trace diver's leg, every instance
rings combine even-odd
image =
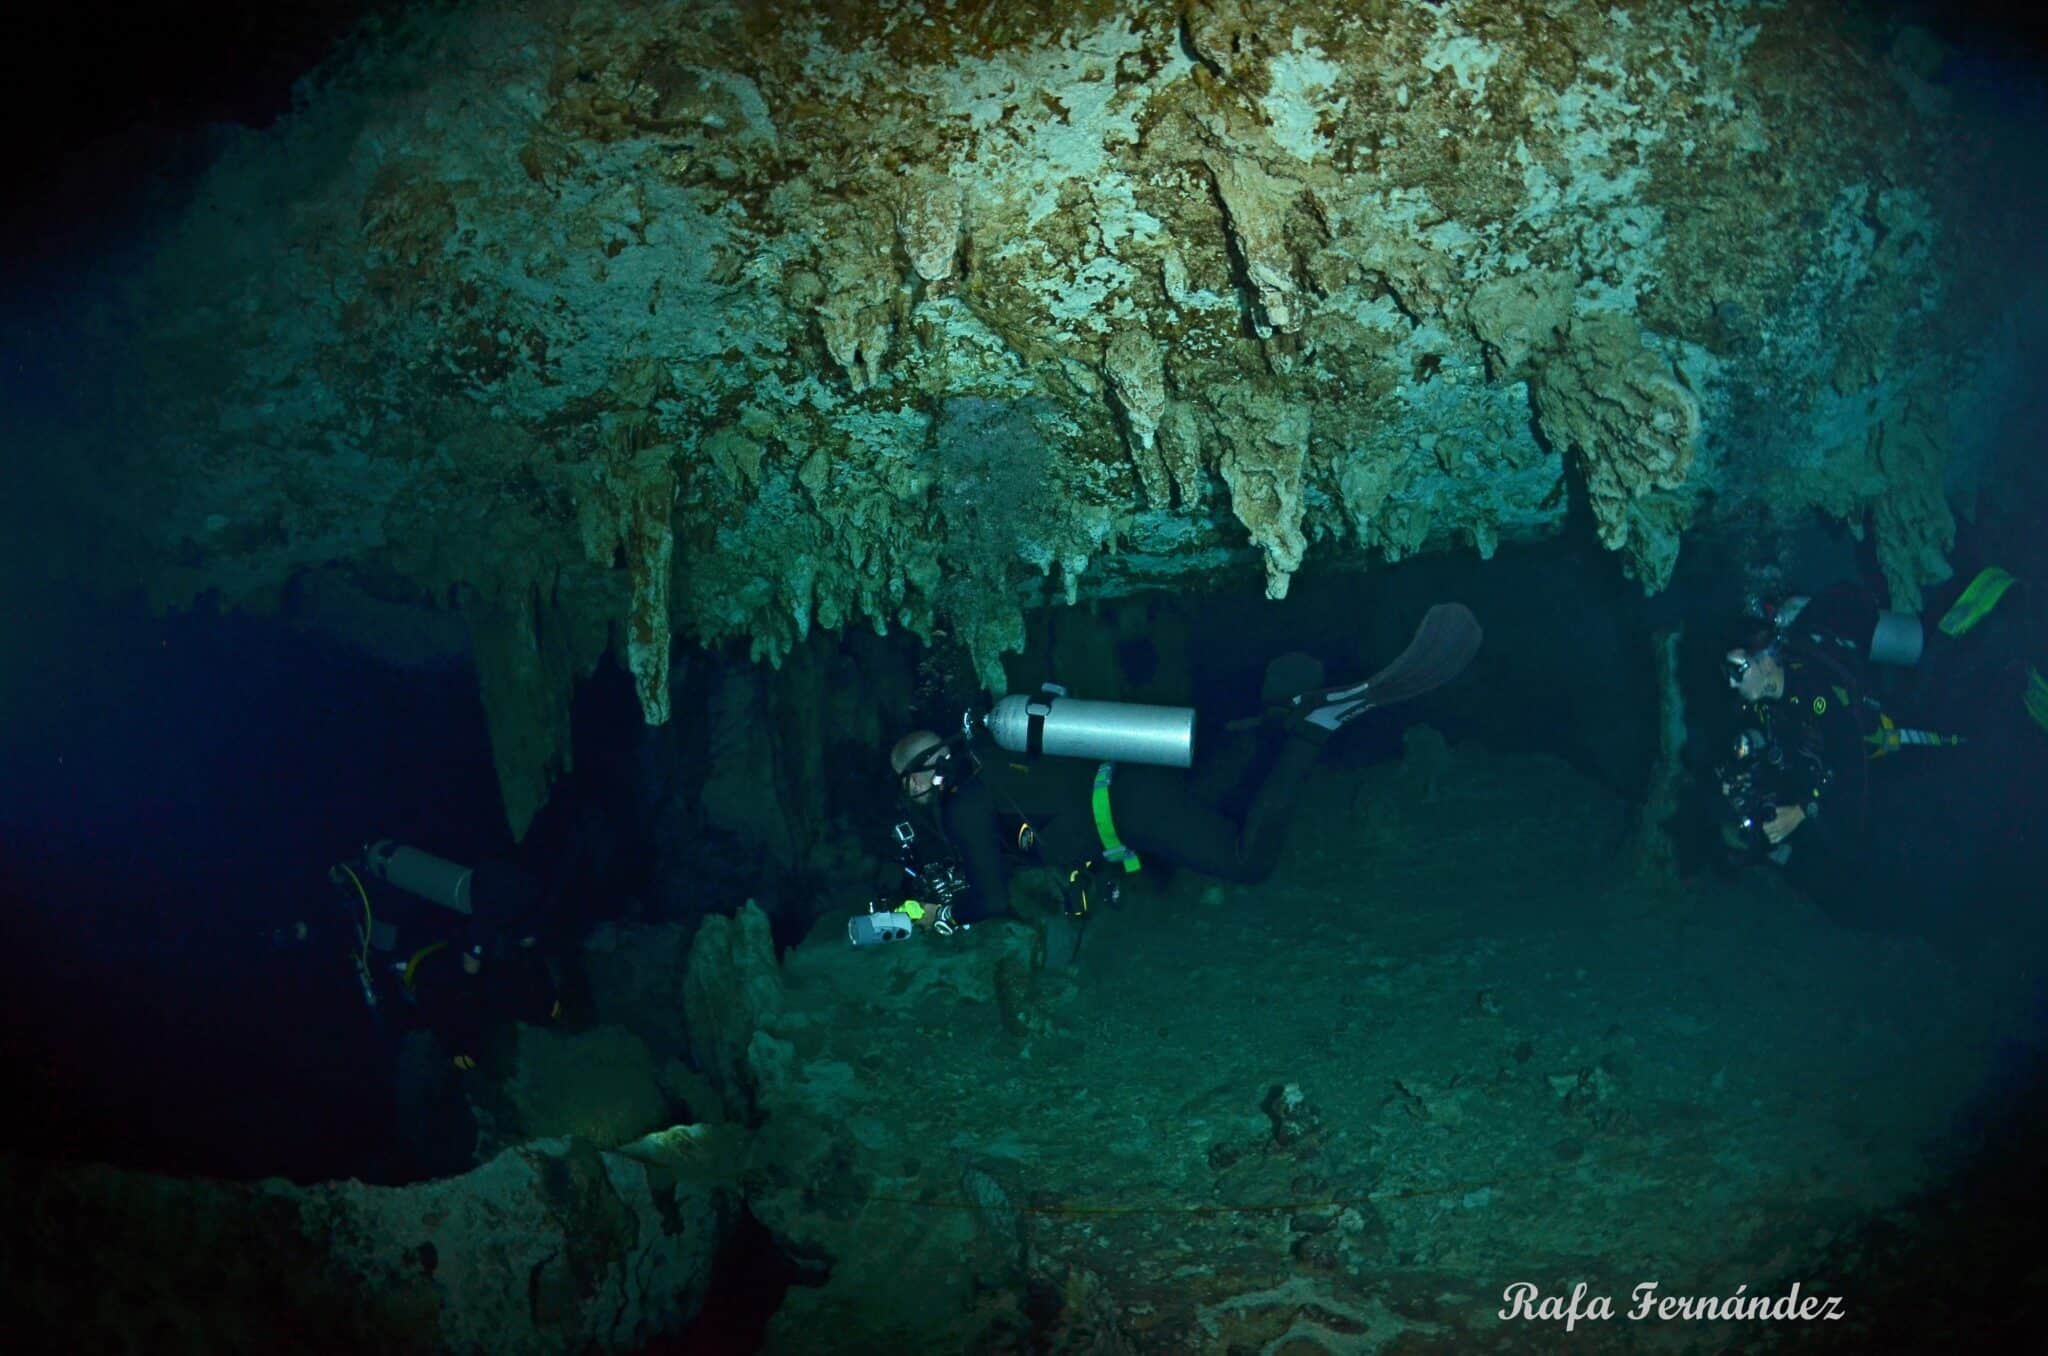
[[[1322,662],[1304,652],[1286,652],[1268,661],[1262,681],[1259,714],[1229,722],[1202,742],[1203,753],[1189,776],[1192,792],[1199,801],[1213,807],[1229,805],[1244,786],[1261,753],[1270,751],[1273,742],[1270,737],[1292,714],[1296,695],[1323,687],[1326,675]]]
[[[1143,766],[1119,766],[1111,792],[1112,813],[1119,837],[1142,857],[1149,855],[1222,879],[1251,884],[1264,879],[1274,870],[1303,780],[1320,751],[1322,740],[1297,731],[1287,737],[1240,823],[1195,797],[1186,777],[1169,769]]]
[[[1190,792],[1198,801],[1213,806],[1225,804],[1243,784],[1265,742],[1266,724],[1261,721],[1225,728],[1215,739],[1205,742],[1201,755],[1187,775]]]

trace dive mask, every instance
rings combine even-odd
[[[1748,673],[1759,661],[1772,654],[1772,649],[1767,648],[1753,652],[1740,652],[1741,657],[1737,658],[1737,653],[1732,652],[1723,659],[1728,673],[1728,682],[1731,689],[1739,691]]]
[[[930,773],[930,791],[945,790],[950,784],[953,774],[954,750],[950,744],[941,743],[932,746],[920,754],[905,766],[899,777],[900,784],[905,794],[915,798],[910,779],[921,773]]]

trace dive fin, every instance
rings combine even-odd
[[[1460,603],[1434,605],[1426,614],[1409,646],[1392,662],[1369,680],[1366,694],[1370,707],[1386,706],[1420,696],[1457,678],[1469,665],[1481,647],[1484,635],[1473,613]]]
[[[1959,637],[1971,630],[1991,612],[2016,580],[2012,575],[1999,567],[1991,566],[1980,571],[1942,617],[1938,625],[1939,631],[1952,638]]]
[[[1299,693],[1321,687],[1325,681],[1325,668],[1320,660],[1304,652],[1287,652],[1270,660],[1265,671],[1260,695],[1261,709],[1258,714],[1231,720],[1223,728],[1228,732],[1235,733],[1257,728],[1269,721],[1288,713]]]
[[[1294,706],[1307,722],[1332,730],[1368,710],[1416,698],[1458,677],[1476,656],[1484,635],[1472,612],[1460,603],[1434,605],[1425,616],[1410,643],[1400,656],[1364,683],[1309,692],[1295,698]]]

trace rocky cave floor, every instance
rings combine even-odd
[[[997,971],[995,1007],[965,1005],[913,946],[854,953],[820,935],[784,959],[804,1103],[840,1121],[861,1190],[808,1202],[881,1253],[898,1277],[873,1336],[915,1338],[919,1301],[975,1296],[993,1334],[1009,1326],[1057,1349],[1271,1351],[1522,1350],[1563,1342],[1563,1323],[1502,1323],[1502,1290],[1520,1280],[1562,1297],[1578,1282],[1614,1298],[1616,1319],[1577,1326],[1572,1349],[1723,1349],[1772,1325],[1627,1321],[1631,1289],[1652,1280],[1664,1295],[1835,1293],[1855,1304],[1854,1281],[1822,1269],[1868,1217],[1930,1185],[2010,1012],[2011,990],[1916,939],[1843,929],[1768,874],[1698,879],[1662,900],[1618,878],[1629,809],[1558,760],[1446,750],[1426,735],[1403,762],[1357,771],[1323,768],[1310,784],[1279,874],[1261,887],[1224,887],[1187,874],[1097,914],[1070,969]],[[794,1288],[771,1336],[777,1349],[844,1349],[849,1311]]]

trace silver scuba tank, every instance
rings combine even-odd
[[[1863,654],[1867,662],[1897,667],[1914,667],[1922,657],[1924,640],[1924,625],[1916,613],[1880,609]],[[1812,598],[1800,595],[1785,599],[1779,606],[1773,622],[1781,632],[1794,630],[1797,621]]]
[[[385,840],[368,846],[364,855],[364,862],[372,874],[389,884],[459,914],[472,914],[471,886],[475,868],[462,866],[409,846]]]
[[[1188,767],[1193,763],[1195,710],[1190,707],[1172,707],[1075,699],[1057,685],[1047,684],[1036,694],[1011,694],[1001,698],[981,721],[997,745],[1006,751],[1034,756],[1039,754],[1125,763]]]
[[[1922,654],[1925,633],[1921,620],[1916,614],[1896,611],[1879,611],[1868,649],[1868,660],[1873,663],[1909,668],[1917,664]]]

